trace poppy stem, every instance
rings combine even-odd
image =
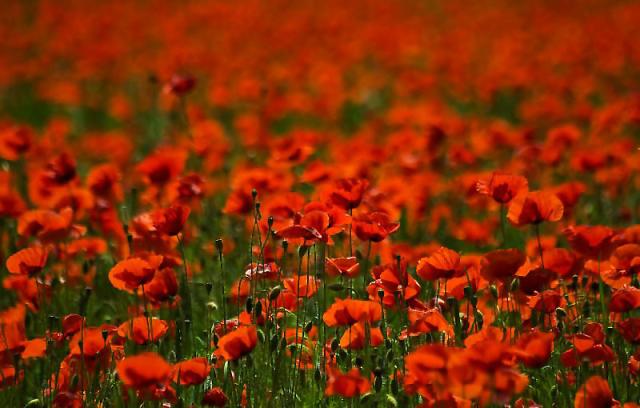
[[[537,241],[537,242],[541,264],[543,271],[547,269],[545,267],[544,265],[543,252],[543,248],[541,243],[540,232],[540,225],[541,224],[538,223],[534,224],[534,228]]]
[[[225,287],[225,283],[224,260],[222,242],[222,240],[216,240],[216,246],[218,250],[220,269],[220,281],[219,281],[221,293],[221,303],[223,315],[223,325],[222,329],[224,334],[226,334],[227,324],[226,300]]]
[[[367,253],[365,259],[365,263],[366,267],[364,268],[363,269],[363,295],[366,300],[367,296],[367,277],[369,270],[369,261],[371,250],[372,245],[372,241],[369,240],[367,246]]]
[[[501,226],[502,244],[502,248],[506,247],[507,240],[506,235],[506,208],[503,202],[500,205],[500,218]]]
[[[183,321],[192,321],[192,308],[190,291],[189,287],[189,283],[187,263],[184,247],[182,233],[177,235],[180,251],[183,263],[183,273],[181,278],[180,289],[182,300],[182,306],[181,308]],[[185,335],[191,335],[191,333],[185,333]],[[189,327],[193,327],[190,324]]]
[[[535,233],[537,241],[542,270],[546,271],[544,264],[543,253],[543,249],[540,237],[540,223],[536,223],[534,226]],[[542,306],[543,312],[543,319],[542,324],[543,328],[545,327],[546,307],[545,302],[544,289],[541,295]]]
[[[143,299],[144,314],[147,326],[148,336],[147,341],[149,342],[153,342],[152,333],[152,323],[151,319],[149,315],[147,303],[146,292],[145,294],[144,283],[142,286],[141,284]]]
[[[353,249],[352,230],[352,216],[353,210],[350,208],[349,207],[348,213],[350,217],[349,230],[349,256],[352,257],[353,255]]]

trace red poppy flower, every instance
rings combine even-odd
[[[563,248],[553,248],[544,251],[544,259],[545,269],[550,271],[561,277],[567,277],[578,273],[580,268],[582,267],[582,263],[577,259],[575,254],[571,251]]]
[[[529,306],[535,310],[549,314],[555,311],[561,304],[563,300],[562,296],[554,290],[546,290],[535,295],[530,297],[529,302]]]
[[[156,318],[148,318],[143,316],[139,316],[129,321],[125,322],[118,327],[118,335],[122,337],[127,337],[133,340],[137,344],[142,345],[151,342],[155,342],[164,336],[167,332],[169,327],[166,321]]]
[[[278,266],[275,262],[261,264],[253,263],[245,267],[244,277],[248,280],[277,280],[280,274],[280,270]]]
[[[383,300],[383,304],[390,307],[394,306],[397,302],[410,304],[420,293],[421,289],[420,285],[407,270],[408,265],[406,261],[402,261],[374,267],[372,268],[371,273],[375,280],[368,285],[367,290],[369,294],[369,299],[376,302],[379,302],[379,289],[384,290]]]
[[[215,355],[228,361],[236,360],[250,353],[254,349],[257,344],[257,332],[256,327],[252,325],[253,326],[245,326],[228,333],[221,338],[218,343],[218,347],[215,352]]]
[[[306,241],[310,241],[319,240],[322,238],[322,234],[312,227],[308,227],[303,225],[292,225],[276,231],[276,235],[280,238],[291,239],[302,239]]]
[[[26,315],[26,308],[21,304],[18,305],[0,312],[0,329],[2,333],[2,341],[0,341],[0,353],[9,352],[13,353],[22,351],[26,337],[25,319]]]
[[[611,348],[605,344],[605,337],[603,327],[600,323],[591,322],[585,325],[583,333],[579,333],[568,337],[568,340],[572,343],[574,347],[566,351],[561,355],[560,360],[563,365],[567,367],[577,367],[582,360],[588,360],[594,366],[600,365],[606,362],[615,360],[615,354]]]
[[[228,399],[222,388],[218,387],[214,387],[205,392],[202,401],[202,405],[206,406],[219,407],[224,407],[228,401]]]
[[[507,217],[511,223],[517,226],[521,226],[531,224],[539,224],[543,222],[555,222],[561,220],[563,213],[563,207],[562,203],[557,196],[551,193],[542,191],[535,191],[522,194],[513,199],[509,207]]]
[[[554,334],[543,332],[536,330],[532,330],[532,331],[524,334],[519,337],[513,350],[513,351],[516,356],[526,367],[533,368],[539,368],[545,365],[549,359],[554,347]]]
[[[327,309],[323,315],[323,321],[330,327],[351,325],[357,322],[367,322],[371,323],[381,319],[382,311],[380,304],[372,301],[348,299],[344,300],[336,299],[334,303]]]
[[[148,283],[144,284],[145,294],[151,303],[160,303],[171,299],[176,296],[178,289],[177,279],[173,269],[168,267],[158,269],[151,280]]]
[[[46,355],[47,345],[47,340],[43,338],[38,338],[36,339],[28,340],[23,343],[24,349],[21,354],[21,358],[25,359],[40,358],[44,357]]]
[[[190,208],[184,205],[178,204],[174,204],[168,208],[155,211],[152,215],[153,223],[154,226],[159,233],[168,235],[169,236],[175,236],[181,232],[190,213]]]
[[[481,194],[491,196],[497,203],[504,204],[508,203],[517,195],[528,190],[528,182],[526,178],[521,176],[496,172],[494,172],[489,180],[479,180],[476,185],[476,190]]]
[[[344,349],[360,350],[366,348],[367,328],[364,327],[366,323],[358,322],[351,326],[345,331],[340,340],[340,347]],[[383,343],[384,339],[380,327],[368,327],[368,333],[369,345],[372,347],[376,347]]]
[[[109,272],[109,279],[111,283],[115,288],[128,291],[133,291],[141,285],[148,283],[152,280],[157,269],[160,265],[162,261],[162,256],[153,255],[146,260],[141,258],[131,258],[121,261],[112,268]]]
[[[331,193],[330,197],[332,202],[336,205],[345,209],[348,210],[358,207],[369,184],[368,180],[362,179],[340,179],[336,181],[334,189]]]
[[[23,126],[11,126],[9,127],[0,129],[0,157],[6,160],[13,161],[17,160],[22,155],[28,151],[31,147],[33,138],[33,132],[30,128]]]
[[[625,313],[640,307],[640,289],[633,287],[624,287],[614,291],[610,299],[609,306],[609,311],[616,313]]]
[[[92,363],[99,359],[100,356],[110,356],[109,343],[103,336],[104,336],[103,332],[107,332],[108,334],[117,330],[114,326],[103,325],[99,327],[86,327],[73,335],[69,342],[69,347],[71,355],[77,358],[84,357],[86,363]]]
[[[343,373],[338,369],[329,368],[327,371],[328,377],[325,391],[325,395],[329,396],[338,395],[347,398],[351,398],[362,395],[370,390],[371,386],[370,381],[363,377],[362,376],[359,369],[353,367],[348,373]]]
[[[574,408],[593,408],[614,407],[619,406],[619,402],[614,399],[613,394],[606,380],[599,376],[591,376],[578,391],[575,398],[574,403]]]
[[[636,344],[640,343],[640,318],[636,317],[631,317],[624,320],[617,325],[618,330],[624,339],[631,343]]]
[[[453,348],[449,348],[439,344],[429,344],[420,346],[414,350],[405,357],[405,365],[407,372],[405,379],[405,383],[409,379],[415,382],[417,387],[421,387],[428,384],[443,382],[446,377],[447,364],[450,356],[457,354],[458,350]],[[422,396],[423,392],[419,391]]]
[[[492,251],[485,254],[481,262],[481,268],[480,272],[483,277],[490,281],[498,280],[503,281],[515,276],[521,266],[525,263],[526,259],[525,254],[518,249],[504,249]]]
[[[31,311],[36,312],[38,311],[42,295],[48,296],[48,286],[43,283],[39,283],[35,277],[31,278],[27,275],[15,275],[11,274],[2,280],[2,285],[5,289],[13,291],[18,295],[18,299],[26,305]]]
[[[319,281],[313,277],[308,275],[304,275],[300,276],[295,276],[283,280],[283,284],[286,289],[298,297],[302,297],[311,298],[317,293]]]
[[[82,316],[77,314],[70,314],[65,316],[62,322],[62,329],[65,336],[67,337],[71,336],[80,331],[86,319]]]
[[[570,226],[563,231],[572,248],[577,252],[583,256],[590,259],[596,259],[608,257],[611,250],[611,241],[615,234],[611,228],[604,226]]]
[[[428,281],[432,281],[440,279],[448,279],[463,273],[460,267],[460,255],[455,251],[441,246],[437,251],[428,257],[423,258],[419,260],[416,271],[421,278]]]
[[[90,191],[97,197],[118,202],[122,200],[123,194],[120,184],[122,176],[120,172],[116,166],[112,164],[105,164],[94,167],[87,176],[86,184]]]
[[[616,248],[611,255],[608,268],[598,268],[601,272],[603,280],[612,287],[620,287],[631,283],[632,276],[637,275],[640,271],[640,245],[636,244],[625,244]]]
[[[392,222],[387,214],[382,212],[373,212],[353,218],[353,225],[354,231],[358,238],[364,241],[380,242],[399,229],[400,225],[399,223]]]
[[[52,183],[58,185],[64,185],[73,180],[76,176],[76,163],[72,156],[67,152],[64,152],[47,163],[45,174],[48,180]]]
[[[194,77],[187,75],[180,75],[176,74],[171,77],[169,81],[164,87],[164,93],[171,93],[177,96],[181,96],[185,95],[194,89],[196,84],[196,81]]]
[[[338,276],[344,276],[348,278],[352,278],[356,277],[359,273],[360,269],[360,265],[356,257],[346,257],[342,258],[326,258],[325,263],[326,267],[326,271],[328,275],[333,277]]]
[[[166,362],[162,357],[155,353],[147,352],[134,356],[128,357],[117,363],[117,372],[120,379],[126,386],[138,390],[153,386],[167,382],[170,377],[171,371],[171,365]]]
[[[162,148],[150,155],[137,165],[137,170],[144,175],[147,182],[157,186],[162,186],[179,175],[183,171],[187,157],[186,152],[180,149],[168,148]]]
[[[210,367],[206,358],[201,357],[198,357],[175,364],[172,370],[172,377],[174,382],[179,382],[179,384],[189,386],[203,383],[210,374]]]
[[[15,367],[10,365],[0,367],[0,390],[4,389],[6,385],[7,386],[15,385],[17,382],[16,375],[16,371]]]
[[[19,251],[7,258],[6,265],[9,272],[13,274],[20,274],[32,277],[39,273],[43,269],[46,264],[48,256],[48,251],[42,247],[32,247],[30,248],[26,248]]]
[[[408,335],[412,336],[434,332],[441,332],[445,333],[449,336],[453,336],[454,332],[452,327],[446,319],[438,309],[430,309],[422,310],[414,308],[408,308],[408,317],[410,324],[408,331]]]
[[[44,242],[56,242],[67,237],[72,230],[73,210],[67,207],[63,209],[58,213],[54,211],[46,210],[32,210],[24,213],[19,217],[17,230],[19,235],[30,237],[37,237]]]

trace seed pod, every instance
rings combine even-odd
[[[308,334],[311,331],[313,327],[313,322],[311,321],[307,323],[304,328],[304,332]]]
[[[251,296],[248,296],[245,303],[245,311],[249,314],[251,314],[253,310],[253,300]]]
[[[219,253],[222,253],[223,251],[223,240],[219,238],[215,240],[215,246]]]
[[[376,376],[374,380],[374,388],[376,392],[380,392],[380,391],[382,387],[382,377],[380,376]]]
[[[513,279],[510,285],[510,291],[512,292],[516,292],[519,288],[520,284],[520,280],[516,278],[517,279]]]
[[[471,297],[470,302],[475,309],[477,307],[478,299],[477,295],[475,294],[474,293]]]
[[[362,406],[368,406],[373,400],[374,396],[371,392],[367,392],[360,397],[359,405]]]
[[[336,354],[337,359],[341,362],[347,360],[348,356],[347,352],[343,349],[339,349]]]
[[[259,221],[260,220],[262,219],[261,208],[261,204],[260,202],[256,202],[255,207],[256,217]]]
[[[392,361],[394,357],[394,353],[392,348],[391,348],[387,350],[386,355],[386,361]]]
[[[292,357],[295,356],[297,349],[297,345],[295,344],[291,344],[287,346],[289,351],[290,352]]]
[[[484,321],[484,317],[482,313],[480,311],[476,311],[475,316],[475,317],[477,324],[478,329],[481,330],[483,326]]]
[[[272,352],[276,350],[278,346],[279,336],[278,338],[277,334],[275,334],[271,336],[269,344],[269,348]]]
[[[268,297],[270,301],[275,301],[279,296],[281,292],[281,288],[280,286],[276,286],[270,290]]]
[[[578,275],[573,275],[572,278],[571,288],[573,291],[577,290],[578,283],[579,277]]]
[[[555,311],[557,319],[562,320],[560,319],[564,319],[567,315],[566,311],[562,308],[561,307],[557,307]]]
[[[334,283],[333,283],[327,286],[329,290],[336,291],[336,292],[344,290],[344,285],[338,282]]]
[[[332,351],[335,353],[339,346],[339,342],[337,338],[334,338],[331,342],[330,346]]]
[[[399,392],[399,386],[398,381],[394,378],[391,382],[391,390],[394,395],[397,395]]]
[[[446,302],[447,300],[447,305],[450,310],[455,310],[456,307],[458,302],[456,298],[452,296],[448,296]]]
[[[490,292],[493,298],[498,299],[498,295],[499,296],[497,287],[494,285],[490,285],[489,290],[490,288]]]

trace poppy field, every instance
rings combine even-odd
[[[628,0],[542,1],[341,0],[131,1],[28,0],[3,3],[0,24],[0,407],[519,407],[632,408],[640,406],[640,73],[640,3]]]

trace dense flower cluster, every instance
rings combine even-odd
[[[640,5],[627,1],[554,2],[370,0],[313,2],[302,0],[84,2],[44,0],[4,4],[0,22],[0,280],[0,406],[96,407],[153,406],[291,406],[548,407],[639,407],[640,395],[640,150]]]

